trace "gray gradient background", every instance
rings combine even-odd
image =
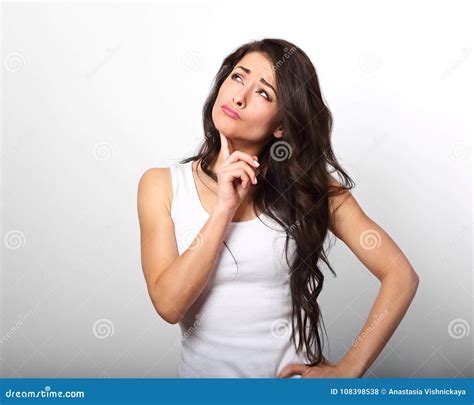
[[[358,185],[352,192],[368,215],[383,227],[404,251],[421,278],[418,293],[399,328],[365,377],[473,377],[472,343],[472,151],[471,147],[472,119],[472,41],[467,0],[448,7],[443,2],[407,3],[349,2],[244,2],[182,3],[148,5],[4,3],[2,13],[2,182],[1,377],[175,377],[179,358],[179,326],[167,324],[157,315],[148,297],[141,268],[136,196],[138,180],[147,168],[169,164],[193,153],[202,135],[201,109],[214,75],[225,55],[247,40],[273,36],[288,39],[306,51],[315,64],[325,98],[335,118],[333,137],[336,155]],[[320,300],[330,343],[329,360],[339,361],[359,332],[378,291],[379,283],[340,240],[329,255],[339,277],[328,277]]]

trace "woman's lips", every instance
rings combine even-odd
[[[223,105],[222,108],[223,112],[230,117],[235,119],[239,119],[240,117],[238,113],[234,110],[228,106],[227,105]]]

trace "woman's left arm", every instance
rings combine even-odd
[[[329,228],[336,237],[344,242],[373,275],[381,281],[381,287],[362,329],[349,350],[341,360],[338,365],[348,377],[361,377],[375,360],[381,352],[400,323],[415,295],[419,282],[419,277],[402,251],[384,230],[370,218],[366,215],[350,192],[346,191],[342,194],[332,197],[330,202],[331,210],[330,220],[331,224]]]
[[[355,378],[362,377],[381,352],[396,329],[404,316],[416,292],[419,282],[418,276],[399,247],[381,227],[367,216],[349,191],[330,198],[330,224],[329,229],[336,237],[344,242],[367,268],[372,273],[381,281],[381,287],[364,325],[351,347],[339,362],[335,364],[330,363],[313,367],[301,364],[292,364],[286,367],[280,374],[280,378],[285,378],[294,374],[301,374],[302,378]],[[336,180],[331,177],[331,184],[340,185]]]

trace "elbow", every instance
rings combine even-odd
[[[159,313],[162,319],[163,319],[168,323],[174,325],[174,324],[178,324],[181,318],[175,315],[171,314],[163,314]]]
[[[171,311],[168,311],[162,315],[161,315],[164,320],[170,324],[177,324],[180,322],[181,318],[180,314],[174,309],[172,307]]]
[[[152,298],[152,302],[155,310],[161,318],[165,321],[170,324],[177,324],[181,319],[181,317],[179,313],[174,307],[172,304],[168,304],[160,303],[155,299]]]
[[[181,319],[181,314],[175,309],[175,305],[164,297],[163,294],[157,293],[156,282],[152,286],[148,288],[148,293],[154,308],[157,314],[165,321],[170,324],[177,324]]]
[[[417,289],[419,285],[420,279],[418,275],[413,268],[411,268],[410,275],[411,279],[411,283],[415,286],[415,289]]]
[[[414,285],[414,289],[415,295],[418,288],[420,282],[420,278],[419,277],[415,272],[414,277],[414,282],[413,280]]]
[[[405,273],[407,273],[405,278],[407,287],[408,290],[412,290],[413,291],[413,295],[415,295],[419,285],[420,281],[420,279],[418,275],[413,268],[410,267],[408,271]]]
[[[412,267],[408,267],[403,269],[403,271],[397,270],[392,272],[382,279],[381,281],[388,280],[392,281],[401,286],[405,290],[411,290],[415,293],[418,288],[420,281],[420,277]]]
[[[167,310],[161,309],[163,308],[158,308],[158,306],[154,304],[154,306],[155,310],[162,319],[168,323],[173,325],[178,323],[181,319],[181,318],[177,312],[177,311],[173,309]]]

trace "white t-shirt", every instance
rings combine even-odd
[[[231,252],[223,244],[210,278],[203,291],[179,323],[182,334],[181,340],[182,346],[178,377],[191,378],[273,378],[289,363],[308,363],[304,348],[297,354],[291,338],[291,296],[289,286],[289,268],[285,259],[285,231],[276,221],[263,214],[258,217],[245,222],[230,222],[224,240]],[[209,217],[199,198],[192,171],[192,161],[185,164],[178,163],[170,165],[173,190],[171,213],[174,223],[178,250],[180,255],[189,247]],[[290,239],[289,260],[295,247],[294,240]]]

